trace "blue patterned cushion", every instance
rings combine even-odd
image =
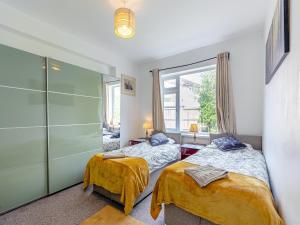
[[[150,141],[150,142],[152,146],[156,146],[168,143],[169,140],[167,136],[162,133],[157,133],[153,135],[152,134]]]
[[[213,143],[220,149],[224,151],[236,150],[239,149],[246,148],[247,146],[239,141],[235,138],[232,136],[227,136],[219,138],[213,140],[212,143]]]

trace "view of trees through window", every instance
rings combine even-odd
[[[216,106],[216,75],[215,70],[211,70],[203,73],[201,79],[202,77],[202,81],[199,89],[198,96],[199,94],[198,101],[200,105],[200,114],[198,122],[199,122],[204,126],[202,129],[203,131],[216,132],[217,130]]]
[[[199,72],[181,75],[167,76],[162,78],[162,90],[163,94],[165,125],[168,130],[185,131],[189,131],[190,125],[197,122],[200,132],[213,132],[217,131],[216,114],[216,71],[214,66],[212,68]]]

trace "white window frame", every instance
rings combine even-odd
[[[161,91],[162,95],[161,97],[163,109],[163,113],[164,111],[164,95],[167,94],[176,94],[176,128],[174,129],[170,128],[166,128],[166,132],[171,132],[184,133],[185,131],[180,130],[180,82],[180,78],[181,76],[190,74],[195,73],[199,73],[208,71],[216,69],[216,64],[212,64],[208,66],[205,66],[189,70],[186,70],[178,72],[166,74],[161,75],[160,80]],[[174,80],[175,79],[176,81],[176,87],[168,88],[164,88],[164,81],[170,80]]]

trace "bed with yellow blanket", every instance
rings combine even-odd
[[[224,152],[211,148],[206,148],[183,161],[178,162],[164,169],[157,182],[152,195],[151,212],[152,217],[156,219],[160,212],[164,203],[165,205],[165,223],[168,225],[197,225],[201,224],[240,225],[283,225],[284,223],[278,214],[274,206],[273,198],[270,190],[265,162],[261,152],[247,147],[248,149],[229,152]],[[184,171],[185,168],[197,167],[203,165],[209,165],[229,171],[227,178],[212,182],[207,186],[202,188],[189,176]]]
[[[158,177],[163,168],[178,160],[180,156],[179,152],[180,146],[173,141],[169,143],[157,146],[151,146],[149,142],[142,143],[137,145],[125,147],[121,149],[113,151],[109,154],[124,154],[126,158],[108,159],[104,159],[103,153],[95,154],[89,161],[86,167],[84,178],[84,190],[90,185],[93,185],[94,191],[95,191],[123,205],[125,214],[129,214],[134,206],[136,204],[151,193]]]

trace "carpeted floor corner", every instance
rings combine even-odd
[[[15,210],[1,216],[0,217],[0,225],[77,225],[107,205],[109,205],[121,209],[119,205],[98,194],[94,193],[90,190],[84,192],[82,189],[82,185],[77,185],[54,195],[47,197]],[[151,195],[136,206],[131,214],[131,216],[149,225],[164,225],[163,211],[155,222],[150,215],[150,211]]]

